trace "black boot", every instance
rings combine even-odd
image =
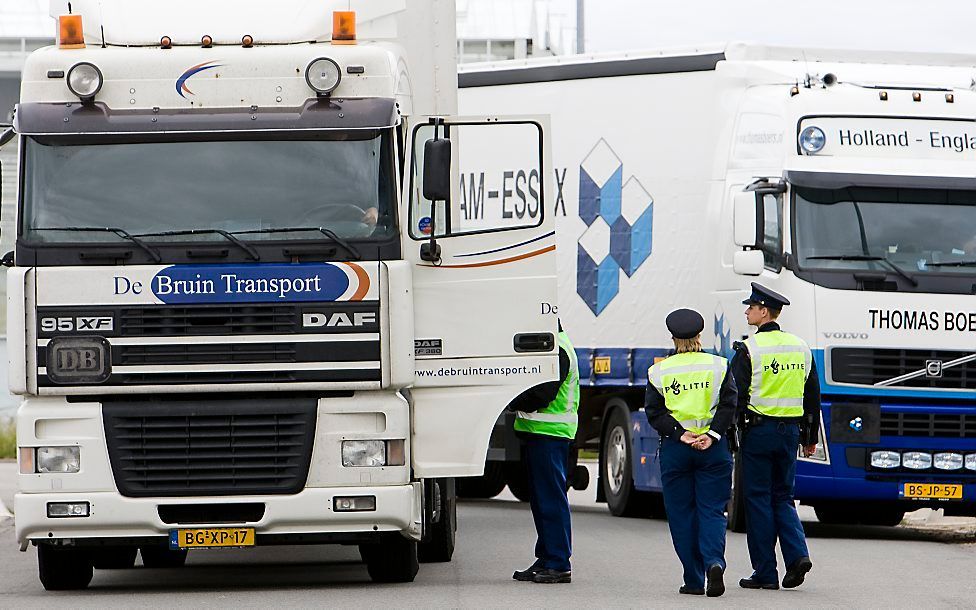
[[[709,597],[718,597],[724,594],[725,590],[724,577],[723,579],[724,570],[720,564],[713,564],[707,571],[707,582],[706,595]]]
[[[532,581],[536,583],[552,584],[559,583],[571,583],[571,570],[564,571],[554,570],[546,568],[543,568],[534,574]]]
[[[805,574],[812,569],[812,562],[809,557],[801,557],[788,568],[782,582],[783,588],[793,588],[797,587],[804,582]]]
[[[769,583],[764,583],[757,580],[753,577],[740,579],[739,586],[746,589],[779,590],[779,584],[775,582]]]

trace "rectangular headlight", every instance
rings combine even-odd
[[[870,463],[873,468],[886,469],[891,469],[899,467],[901,463],[901,457],[899,453],[894,451],[881,450],[883,451],[873,451],[870,455]]]
[[[976,471],[976,454],[969,454],[965,456],[965,469],[972,470]]]
[[[352,496],[350,497],[335,497],[333,509],[337,512],[351,512],[376,511],[376,500],[375,496]]]
[[[905,452],[902,457],[902,464],[905,468],[915,470],[922,470],[931,469],[934,460],[929,452],[912,452]]]
[[[35,465],[38,473],[77,473],[80,469],[80,448],[76,446],[68,447],[38,447],[36,450],[36,456]]]
[[[342,463],[344,467],[377,467],[386,465],[386,442],[382,440],[349,440],[342,441],[341,448]]]
[[[90,514],[90,502],[61,502],[57,503],[47,503],[47,516],[50,518],[59,518],[88,517]]]
[[[964,458],[962,454],[951,452],[943,452],[934,455],[934,465],[936,469],[943,470],[959,470],[963,468]]]

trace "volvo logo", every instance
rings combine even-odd
[[[925,366],[925,375],[929,378],[941,378],[943,375],[943,360],[927,360]]]

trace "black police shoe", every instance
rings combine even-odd
[[[740,579],[739,584],[741,588],[750,589],[779,590],[779,584],[775,582],[769,583],[764,583],[757,580],[752,577]]]
[[[801,557],[788,568],[782,582],[783,588],[796,588],[804,582],[805,574],[811,570],[813,565],[809,557]]]
[[[723,577],[724,569],[718,564],[713,564],[707,571],[707,580],[706,595],[709,597],[718,597],[724,594],[725,590],[725,586]]]
[[[517,581],[528,582],[533,581],[535,575],[544,568],[540,565],[533,564],[533,565],[526,569],[521,571],[514,571],[512,578]]]
[[[686,585],[682,585],[679,589],[679,594],[694,595],[705,595],[705,589],[701,588],[693,588]]]
[[[540,568],[534,575],[531,582],[538,583],[548,584],[565,583],[571,583],[571,571],[562,571],[545,568]]]

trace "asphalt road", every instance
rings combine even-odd
[[[744,535],[729,534],[727,582],[733,585],[720,601],[676,595],[681,575],[664,521],[613,518],[585,492],[574,494],[574,582],[569,585],[538,585],[511,581],[511,572],[532,562],[533,529],[528,507],[508,497],[484,502],[463,502],[460,508],[458,547],[452,564],[424,564],[415,582],[407,585],[373,585],[354,547],[276,547],[253,550],[200,551],[192,553],[185,569],[97,571],[91,587],[85,592],[47,593],[38,582],[33,549],[21,554],[15,546],[12,519],[0,520],[0,607],[155,607],[179,605],[185,607],[440,607],[463,608],[502,607],[666,607],[717,604],[735,607],[971,607],[976,594],[972,568],[976,563],[976,538],[971,527],[966,535],[944,530],[921,531],[908,528],[842,528],[806,523],[815,567],[802,587],[791,591],[746,591],[733,584],[749,572]]]

